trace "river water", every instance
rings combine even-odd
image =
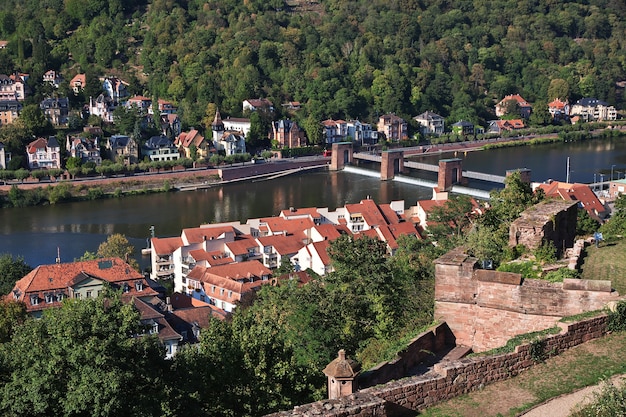
[[[0,252],[23,256],[30,266],[53,263],[58,253],[63,262],[71,261],[88,251],[94,251],[111,233],[123,233],[137,249],[145,246],[151,224],[159,237],[179,236],[183,228],[195,227],[208,222],[245,221],[250,218],[273,216],[290,207],[327,207],[333,209],[346,203],[355,203],[369,196],[380,204],[394,200],[404,200],[407,207],[415,204],[417,200],[432,198],[432,190],[417,186],[393,181],[382,182],[377,178],[344,172],[330,172],[317,171],[265,181],[231,184],[200,191],[159,194],[27,208],[0,210]],[[595,173],[599,181],[601,173],[608,180],[612,167],[614,178],[626,176],[626,137],[625,139],[498,149],[485,152],[469,152],[465,154],[444,154],[425,158],[427,162],[436,163],[440,158],[463,157],[463,169],[502,175],[509,169],[528,168],[532,170],[533,181],[542,181],[549,178],[564,181],[566,177],[567,158],[570,157],[570,181],[592,183]],[[142,267],[148,266],[149,261],[138,254]]]

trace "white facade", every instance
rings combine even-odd
[[[225,131],[236,131],[241,132],[244,136],[248,136],[251,126],[250,119],[242,118],[232,118],[228,117],[228,118],[222,120],[224,127]]]

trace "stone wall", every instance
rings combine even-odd
[[[519,218],[512,223],[509,230],[509,246],[523,245],[532,250],[536,249],[544,242],[553,242],[556,249],[561,254],[568,248],[573,246],[576,233],[577,213],[577,203],[572,201],[552,200],[548,200],[535,205],[522,212]]]
[[[531,343],[518,346],[512,353],[489,356],[467,358],[451,362],[437,364],[431,374],[406,378],[363,390],[351,395],[335,400],[326,400],[296,407],[292,410],[271,414],[272,417],[302,416],[322,415],[329,417],[347,417],[352,416],[361,417],[378,416],[393,417],[405,415],[411,410],[419,410],[445,400],[477,390],[488,384],[508,379],[533,366],[536,358],[531,355]],[[555,355],[584,342],[603,336],[607,328],[607,315],[569,324],[558,323],[562,330],[558,335],[547,336],[543,343],[543,352]]]
[[[361,374],[358,379],[358,385],[359,389],[389,382],[389,381],[409,376],[414,369],[423,362],[433,360],[440,354],[452,349],[455,345],[455,338],[446,323],[442,323],[419,335],[411,341],[403,351],[399,352],[394,360],[388,362],[384,362]]]
[[[477,260],[458,249],[448,253],[435,261],[435,319],[446,322],[454,335],[458,345],[470,346],[476,352],[484,351],[504,345],[509,339],[517,335],[545,329],[551,327],[563,317],[604,308],[608,302],[619,300],[619,294],[611,289],[611,281],[595,281],[568,279],[561,283],[552,283],[541,280],[530,279],[522,280],[521,275],[490,270],[476,269]]]

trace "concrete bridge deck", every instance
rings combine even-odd
[[[505,177],[496,175],[472,171],[462,171],[463,177],[473,179],[490,182],[501,184],[504,184]],[[439,166],[437,165],[405,160],[404,163],[404,167],[432,172],[439,172]],[[382,163],[382,156],[374,154],[359,152],[353,153],[353,158],[363,160],[374,162]]]

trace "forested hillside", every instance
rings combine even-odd
[[[575,100],[584,96],[596,97],[623,109],[625,99],[621,81],[626,80],[626,5],[623,0],[556,1],[552,0],[382,0],[356,1],[324,0],[301,1],[261,0],[5,0],[0,7],[0,39],[9,40],[8,48],[0,51],[0,73],[30,72],[36,99],[46,92],[38,83],[46,69],[61,70],[68,79],[77,72],[99,75],[117,74],[129,81],[134,92],[174,100],[185,125],[200,126],[209,103],[216,103],[224,114],[239,116],[243,98],[268,97],[277,105],[287,101],[300,101],[304,107],[297,118],[319,121],[327,117],[372,121],[381,113],[394,112],[407,118],[431,109],[453,122],[463,119],[483,124],[493,117],[493,103],[509,93],[519,93],[533,104],[545,103],[557,97]]]

